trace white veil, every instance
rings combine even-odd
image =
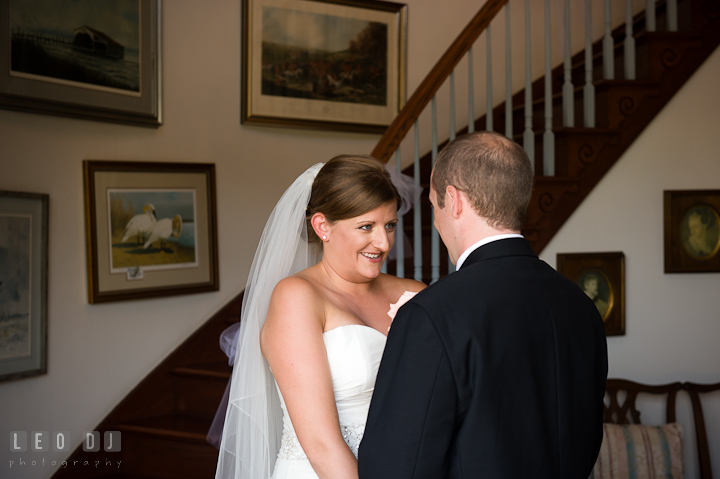
[[[267,222],[257,249],[248,278],[242,307],[240,328],[227,408],[215,479],[269,479],[273,470],[282,435],[282,414],[273,376],[260,350],[259,334],[265,320],[271,295],[276,285],[281,279],[300,271],[318,262],[321,256],[320,248],[312,244],[308,244],[305,213],[314,180],[323,163],[318,163],[308,169],[296,179],[279,200]]]

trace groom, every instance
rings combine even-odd
[[[532,190],[533,172],[523,148],[497,133],[479,132],[462,136],[449,143],[438,156],[431,178],[430,200],[434,208],[435,224],[458,270],[418,294],[398,312],[391,328],[376,383],[364,436],[359,452],[359,479],[440,479],[444,478],[491,479],[586,479],[594,465],[602,440],[602,407],[607,369],[607,354],[603,323],[595,306],[581,289],[540,260],[519,233]]]

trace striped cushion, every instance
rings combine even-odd
[[[594,479],[661,479],[668,478],[683,479],[682,446],[682,427],[678,422],[659,426],[603,424],[604,436],[597,462],[594,468]]]

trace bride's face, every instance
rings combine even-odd
[[[338,221],[329,226],[328,240],[324,244],[324,258],[335,271],[345,279],[354,282],[366,282],[375,278],[380,275],[382,265],[394,243],[397,220],[397,208],[395,202],[389,202],[367,213],[354,218]]]

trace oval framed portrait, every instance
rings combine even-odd
[[[624,254],[620,252],[596,252],[594,253],[557,253],[557,271],[574,283],[593,302],[604,324],[606,336],[625,335],[625,269]]]
[[[720,272],[720,190],[664,190],[664,273],[705,273]]]
[[[680,222],[680,230],[681,243],[685,251],[693,258],[703,260],[708,260],[716,255],[720,247],[720,217],[717,212],[712,206],[704,204],[696,204],[687,209]]]
[[[611,313],[614,302],[613,287],[610,279],[601,269],[595,268],[589,268],[582,271],[576,280],[576,283],[594,303],[604,322],[607,320]]]

